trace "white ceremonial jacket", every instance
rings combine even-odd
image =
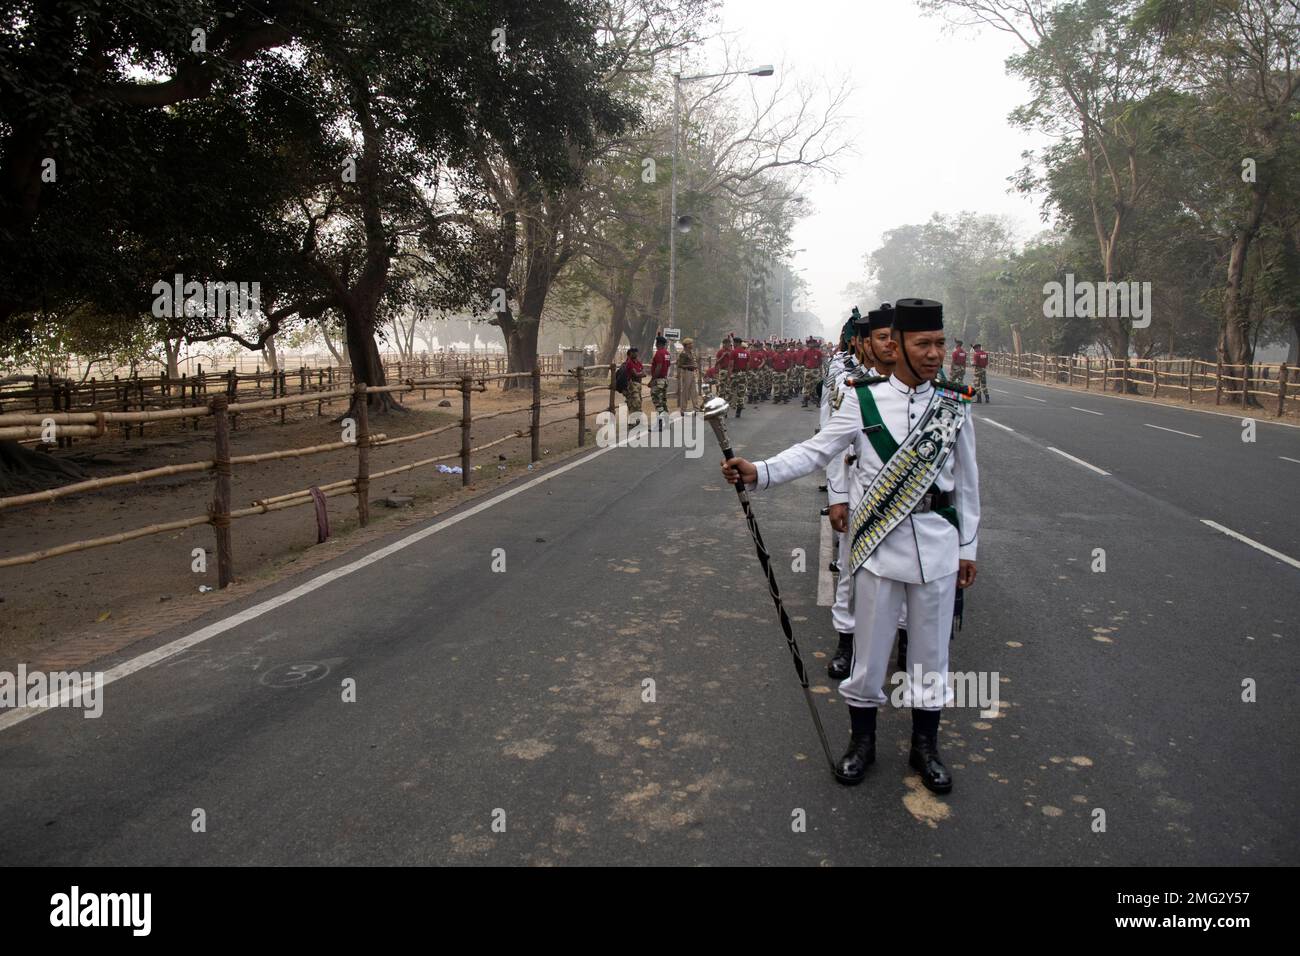
[[[832,384],[838,381],[844,370],[844,360],[847,354],[837,351],[830,359],[825,378]],[[832,412],[830,400],[834,387],[829,388],[823,388],[819,410],[819,427],[824,427]]]
[[[825,427],[835,410],[833,403],[834,397],[845,388],[844,382],[851,376],[861,376],[863,372],[862,366],[848,353],[840,353],[838,369],[833,367],[832,386],[823,397],[820,427]],[[848,467],[844,460],[845,455],[835,455],[826,467],[828,505],[845,504],[849,501],[849,482]]]
[[[941,515],[935,512],[913,513],[893,529],[863,565],[876,575],[908,583],[926,583],[958,571],[958,559],[976,560],[980,513],[974,424],[968,407],[966,419],[958,435],[956,446],[945,462],[935,483],[940,491],[953,492],[961,529],[960,533]],[[849,451],[858,457],[854,465],[846,469],[850,510],[857,507],[869,484],[884,465],[863,430],[856,389],[846,389],[839,408],[817,435],[769,459],[757,462],[758,480],[746,489],[757,492],[808,474]],[[928,382],[913,390],[892,375],[889,380],[870,387],[882,420],[897,443],[902,443],[921,417],[932,395],[932,385]]]

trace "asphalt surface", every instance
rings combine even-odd
[[[1298,861],[1295,739],[1300,570],[1203,523],[1206,518],[1300,560],[1300,515],[1294,505],[1300,462],[1300,431],[1260,422],[1254,444],[1242,444],[1239,420],[994,379],[993,404],[975,407],[984,513],[978,578],[951,653],[954,671],[998,672],[1001,701],[995,718],[972,707],[947,710],[941,747],[957,781],[951,796],[933,797],[906,766],[907,713],[882,713],[877,764],[859,788],[838,786],[825,764],[733,491],[721,481],[711,433],[697,459],[676,448],[617,448],[550,467],[502,501],[470,505],[390,541],[382,558],[357,566],[360,552],[147,644],[220,633],[107,685],[101,718],[55,708],[0,731],[0,862],[11,864],[1135,864],[1294,864]],[[836,752],[847,742],[847,713],[823,667],[834,644],[828,608],[817,605],[821,496],[812,476],[753,499]],[[759,459],[811,434],[815,410],[761,405],[729,424],[739,455]],[[1049,445],[1110,473],[1105,476],[1047,449]],[[1245,680],[1254,681],[1258,702],[1242,702]]]

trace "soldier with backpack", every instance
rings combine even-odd
[[[630,347],[627,351],[627,356],[619,371],[616,381],[616,389],[621,385],[627,404],[629,423],[633,414],[642,415],[641,379],[644,375],[644,367],[638,356],[638,348]]]

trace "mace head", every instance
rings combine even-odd
[[[726,416],[730,406],[726,400],[720,397],[714,397],[705,402],[703,416],[707,420]]]

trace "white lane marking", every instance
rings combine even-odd
[[[1289,461],[1295,463],[1300,464],[1300,459],[1296,459],[1285,456],[1278,456],[1283,460]]]
[[[1273,549],[1211,520],[1201,518],[1201,522],[1219,531],[1277,559],[1300,570],[1300,561]]]
[[[1047,446],[1049,450],[1086,468],[1102,476],[1109,476],[1110,473],[1052,446]]]
[[[819,559],[820,564],[818,578],[817,601],[818,606],[828,607],[834,603],[834,584],[833,575],[828,568],[833,556],[833,548],[834,534],[830,527],[829,519],[820,519]]]
[[[103,685],[107,685],[138,671],[151,666],[302,597],[387,557],[531,488],[591,461],[607,452],[624,445],[626,440],[615,445],[609,445],[577,461],[569,463],[467,509],[434,525],[411,534],[387,546],[340,567],[322,574],[282,594],[255,605],[103,672]],[[51,708],[45,706],[46,697],[30,705],[0,714],[0,732]],[[63,688],[59,696],[59,706],[65,706],[74,699],[79,687]]]
[[[1042,403],[1047,403],[1046,400],[1026,395],[1020,395],[1020,397],[1030,400],[1036,401]]]
[[[1100,416],[1104,415],[1104,413],[1096,411],[1075,406],[1070,406],[1071,409],[1091,414]]]
[[[991,391],[997,392],[1001,394],[1010,394],[1008,390],[997,388],[992,388]]]
[[[985,423],[1009,432],[1015,433],[1015,430],[996,421],[982,417],[978,420]]]
[[[1147,423],[1143,423],[1145,427],[1148,427],[1198,439],[1202,437],[1198,435]]]

